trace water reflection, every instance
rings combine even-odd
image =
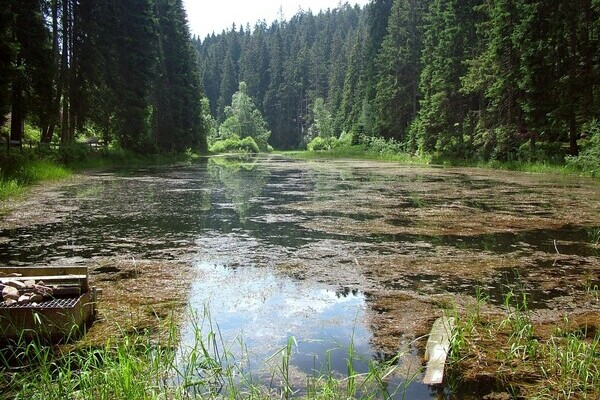
[[[342,374],[347,370],[346,359],[351,340],[357,355],[354,368],[362,373],[368,371],[366,362],[374,351],[370,345],[371,332],[364,326],[365,296],[357,291],[334,291],[323,285],[315,285],[278,275],[267,269],[254,267],[230,268],[222,261],[200,261],[195,264],[195,272],[199,278],[193,282],[189,302],[193,310],[203,310],[205,305],[209,305],[213,323],[218,324],[226,348],[238,348],[240,338],[251,352],[249,368],[256,374],[268,376],[272,371],[265,371],[265,360],[294,337],[297,344],[293,347],[293,365],[307,375],[327,367]],[[194,324],[188,324],[183,331],[183,343],[194,343]]]
[[[232,156],[228,157],[214,157],[209,159],[207,168],[210,177],[224,192],[225,196],[231,203],[218,205],[223,208],[231,206],[237,214],[241,223],[244,224],[247,220],[250,214],[251,209],[254,203],[260,201],[259,198],[265,186],[269,174],[267,169],[259,167],[258,158],[250,156],[243,156],[239,157]]]

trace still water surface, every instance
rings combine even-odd
[[[42,218],[26,223],[4,221],[5,228],[0,230],[0,265],[92,264],[107,259],[176,260],[190,266],[189,307],[202,313],[207,306],[226,346],[234,350],[242,340],[247,348],[247,370],[269,379],[264,361],[294,337],[292,371],[301,383],[306,375],[329,368],[342,374],[347,370],[347,350],[352,342],[357,354],[353,367],[366,373],[369,360],[389,358],[402,351],[401,372],[391,382],[398,385],[421,365],[415,339],[442,313],[437,300],[473,298],[476,286],[484,289],[493,304],[501,304],[509,286],[517,284],[528,293],[530,308],[556,311],[598,307],[585,299],[584,292],[598,282],[599,249],[591,244],[592,233],[600,226],[600,186],[591,180],[479,170],[402,167],[381,163],[354,161],[295,161],[273,156],[239,160],[221,157],[203,160],[193,165],[115,173],[97,173],[82,182],[57,186],[40,206]],[[443,397],[443,393],[420,384],[419,374],[406,393],[411,400]],[[192,342],[191,321],[183,326],[183,342]]]

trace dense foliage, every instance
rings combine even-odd
[[[304,146],[315,138],[338,137],[346,131],[366,144],[371,136],[392,139],[405,151],[436,154],[446,157],[484,160],[563,161],[566,154],[577,156],[582,146],[587,158],[586,142],[593,147],[592,120],[600,118],[600,51],[600,0],[552,2],[533,0],[394,0],[373,0],[363,8],[346,4],[320,13],[300,12],[290,20],[231,29],[194,41],[200,56],[201,78],[215,118],[222,123],[227,117],[225,109],[239,81],[246,81],[248,90],[272,131],[271,143],[280,149]]]
[[[41,142],[48,143],[59,140],[64,145],[75,142],[78,136],[92,136],[99,131],[106,142],[116,142],[123,148],[139,152],[154,151],[182,151],[189,148],[202,149],[206,147],[205,131],[207,127],[202,118],[202,96],[196,54],[192,46],[184,9],[181,0],[127,0],[113,1],[47,0],[6,0],[0,10],[0,126],[10,117],[10,140],[23,140],[25,121],[39,128]]]

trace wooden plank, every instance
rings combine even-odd
[[[63,266],[61,267],[0,267],[0,282],[3,282],[8,279],[23,281],[25,280],[46,281],[45,283],[68,280],[77,280],[82,286],[82,291],[84,292],[89,290],[88,267],[84,266]],[[16,273],[21,276],[15,277]],[[53,278],[56,276],[60,278]]]
[[[0,277],[5,277],[13,274],[17,274],[31,276],[63,275],[88,275],[88,268],[80,266],[65,266],[63,267],[0,267]]]
[[[58,281],[79,281],[87,279],[87,275],[49,275],[47,276],[32,276],[10,277],[0,277],[0,282],[3,283],[11,281],[20,281],[35,280],[36,282],[40,281],[44,281],[46,283]]]
[[[423,383],[429,385],[438,385],[442,383],[443,379],[445,364],[450,345],[450,340],[455,323],[455,318],[445,316],[438,318],[434,323],[426,347],[425,360],[428,361],[425,376]]]

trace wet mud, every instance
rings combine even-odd
[[[434,320],[452,306],[464,311],[475,304],[476,287],[489,297],[488,313],[501,312],[505,295],[516,286],[527,293],[534,320],[543,327],[565,318],[599,318],[600,248],[593,243],[592,233],[600,227],[600,183],[583,178],[457,168],[409,167],[370,161],[296,161],[275,156],[246,159],[210,158],[193,165],[118,173],[91,174],[48,188],[36,188],[26,201],[4,206],[8,209],[0,218],[0,264],[13,266],[81,264],[90,266],[93,281],[103,289],[100,321],[90,331],[91,340],[99,340],[119,331],[157,331],[174,312],[184,321],[187,310],[213,304],[212,315],[234,341],[237,331],[244,331],[247,342],[264,345],[257,353],[263,358],[294,335],[300,342],[295,368],[302,377],[329,346],[346,346],[343,336],[356,331],[356,344],[367,357],[384,359],[405,351],[407,366],[422,356],[423,339]],[[414,398],[436,398],[440,394],[425,387],[415,389]],[[333,363],[345,364],[343,351]]]

